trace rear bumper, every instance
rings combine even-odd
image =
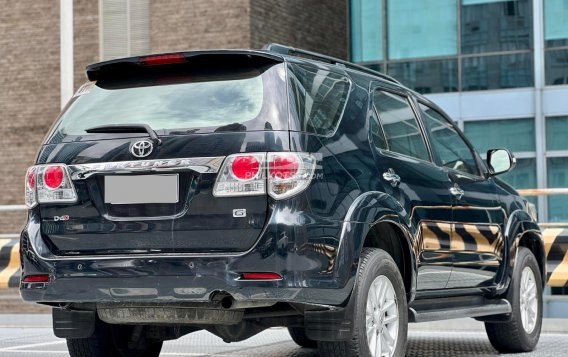
[[[276,211],[272,216],[255,245],[247,252],[222,255],[187,254],[171,255],[134,255],[106,257],[63,257],[54,255],[41,237],[39,218],[32,213],[22,234],[22,275],[50,274],[50,281],[44,284],[20,284],[21,296],[25,301],[51,303],[127,302],[131,301],[148,302],[208,302],[217,293],[229,293],[236,301],[251,302],[287,302],[339,306],[344,305],[352,291],[357,264],[352,257],[340,257],[339,243],[352,237],[340,237],[342,222],[329,221],[307,228],[303,225],[281,224]],[[249,281],[241,279],[241,274],[246,272],[273,272],[281,275],[283,279],[268,281]],[[291,222],[315,222],[312,218],[301,217]],[[321,237],[322,225],[329,237]],[[307,215],[301,211],[297,211],[298,215]],[[359,224],[352,223],[352,229]],[[343,250],[351,253],[352,249]]]
[[[229,293],[236,301],[251,302],[290,302],[311,304],[340,305],[349,297],[353,284],[347,284],[341,287],[326,279],[321,279],[318,283],[296,280],[293,272],[288,272],[282,281],[242,281],[237,279],[238,273],[226,271],[226,266],[223,262],[169,261],[161,261],[138,259],[112,261],[114,274],[108,274],[108,270],[98,262],[74,262],[75,274],[70,272],[71,267],[66,264],[51,267],[51,280],[40,288],[33,284],[20,283],[21,296],[25,301],[66,303],[77,302],[117,302],[121,301],[156,302],[209,302],[216,293]],[[166,274],[160,270],[172,271],[177,269],[183,274],[174,275]],[[88,266],[99,265],[98,272],[92,271]],[[75,271],[81,263],[84,267],[82,273]],[[192,263],[196,266],[192,269],[183,268]],[[190,275],[187,271],[192,271],[195,275]]]

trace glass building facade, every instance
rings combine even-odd
[[[350,0],[350,45],[351,60],[395,77],[404,84],[427,96],[442,107],[458,124],[481,153],[491,148],[507,147],[517,156],[517,166],[513,171],[501,177],[516,188],[568,188],[568,0]],[[529,197],[538,206],[539,221],[551,224],[568,223],[568,195]],[[568,317],[568,300],[563,309],[548,314]],[[553,293],[568,293],[568,289],[555,289]]]
[[[421,93],[444,99],[441,105],[447,104],[451,107],[467,106],[467,94],[471,94],[472,103],[481,101],[478,93],[499,92],[510,106],[517,104],[507,94],[529,93],[528,97],[518,94],[519,100],[539,95],[541,89],[568,93],[568,42],[568,0],[350,0],[351,60],[388,74]],[[479,116],[452,115],[481,152],[500,146],[508,147],[518,156],[518,165],[514,171],[503,177],[516,188],[568,187],[568,132],[568,100],[558,113],[547,113],[541,102],[538,114],[536,105],[526,112],[512,111],[509,116],[501,110],[493,112],[491,107],[480,108]],[[541,219],[553,222],[568,221],[568,195],[539,199]],[[535,82],[536,72],[544,75],[540,84]],[[535,28],[541,28],[541,38],[535,38]],[[537,65],[535,59],[540,56],[544,59]],[[456,104],[451,105],[452,93]]]

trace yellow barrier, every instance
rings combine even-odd
[[[547,259],[548,285],[552,287],[563,287],[568,285],[568,229],[557,228],[543,229],[543,237]]]
[[[19,247],[19,241],[16,239],[0,239],[0,288],[17,287],[19,286],[20,270]]]

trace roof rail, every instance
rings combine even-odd
[[[366,67],[333,57],[314,52],[292,47],[275,43],[270,43],[265,45],[262,49],[268,51],[280,54],[293,56],[296,54],[302,55],[325,62],[332,64],[339,64],[351,69],[354,69],[369,74],[374,75],[386,80],[397,84],[401,84],[399,81],[389,76],[377,71],[375,71]]]

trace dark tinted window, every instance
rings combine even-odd
[[[386,141],[385,135],[376,115],[375,111],[373,111],[370,121],[370,125],[371,141],[377,148],[385,150],[388,149]]]
[[[285,66],[281,64],[262,66],[229,65],[225,63],[202,63],[195,60],[196,64],[191,64],[175,70],[154,68],[139,71],[135,73],[118,74],[101,78],[95,82],[89,82],[77,92],[59,119],[50,138],[50,144],[68,136],[68,140],[80,139],[85,140],[99,134],[88,134],[85,130],[93,127],[112,124],[146,124],[161,134],[172,134],[189,132],[249,131],[270,129],[279,130],[288,128],[287,118],[288,108],[286,98]]]
[[[420,129],[412,109],[406,97],[383,91],[378,90],[374,92],[374,104],[379,114],[379,118],[383,127],[388,146],[388,150],[424,160],[429,160],[429,154]]]
[[[350,81],[346,76],[321,68],[304,66],[292,64],[289,67],[289,74],[291,85],[291,102],[299,118],[301,130],[322,135],[328,135],[334,132],[338,124],[343,113],[348,96],[350,87]]]
[[[469,174],[478,175],[479,171],[473,154],[469,147],[451,124],[438,112],[427,106],[420,104],[424,122],[430,137],[432,148],[436,153],[441,165],[456,170],[464,172]]]

